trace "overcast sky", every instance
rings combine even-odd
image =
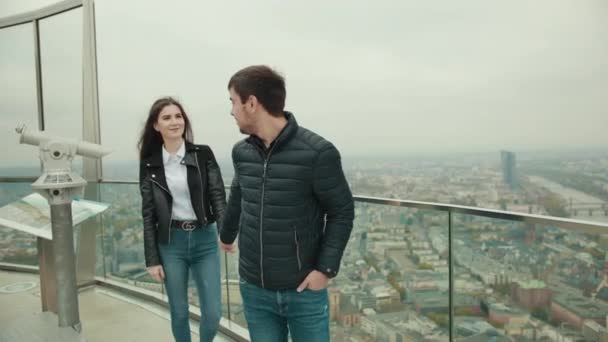
[[[300,124],[332,140],[344,155],[389,154],[546,149],[608,146],[608,0],[413,1],[409,0],[373,1],[197,1],[96,0],[97,42],[102,143],[115,150],[108,160],[136,159],[135,143],[151,103],[161,95],[173,95],[182,101],[193,123],[196,142],[211,145],[220,158],[228,158],[233,143],[242,138],[231,116],[226,83],[235,70],[253,64],[269,64],[287,77],[287,109],[293,112]],[[62,135],[81,135],[81,10],[45,20],[42,25],[43,82],[48,130]],[[16,143],[15,125],[20,121],[36,126],[32,34],[31,26],[0,30],[0,141],[4,146],[1,159],[11,164],[36,156],[30,147],[7,148]],[[1,0],[0,18],[55,2],[43,0]]]

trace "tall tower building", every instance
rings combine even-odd
[[[507,185],[512,189],[517,188],[516,160],[515,153],[507,151],[501,151],[501,156],[503,176],[503,182]]]
[[[362,257],[367,255],[367,243],[368,245],[367,236],[367,232],[362,232],[364,233],[361,233],[359,245],[359,251]]]

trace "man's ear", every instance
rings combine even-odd
[[[256,111],[259,104],[257,97],[253,95],[250,95],[247,100],[246,103],[246,108],[249,113],[252,113]]]

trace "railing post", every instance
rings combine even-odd
[[[230,300],[230,288],[229,284],[228,265],[228,253],[224,251],[224,255],[225,275],[226,290],[227,306],[227,310],[228,320],[232,321],[231,317]]]
[[[448,307],[449,315],[449,332],[449,340],[454,341],[453,331],[454,311],[454,303],[453,299],[454,295],[454,284],[453,273],[454,269],[453,250],[453,214],[451,210],[448,210],[448,249],[449,291],[449,309]]]
[[[44,109],[42,78],[41,55],[39,19],[32,20],[34,35],[34,44],[36,84],[37,109],[38,115],[37,117],[38,121],[38,129],[41,131],[45,131]]]

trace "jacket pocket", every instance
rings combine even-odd
[[[302,270],[302,265],[300,251],[300,241],[298,235],[296,226],[293,226],[294,238],[294,240],[296,248],[296,254],[298,266],[298,271]]]

